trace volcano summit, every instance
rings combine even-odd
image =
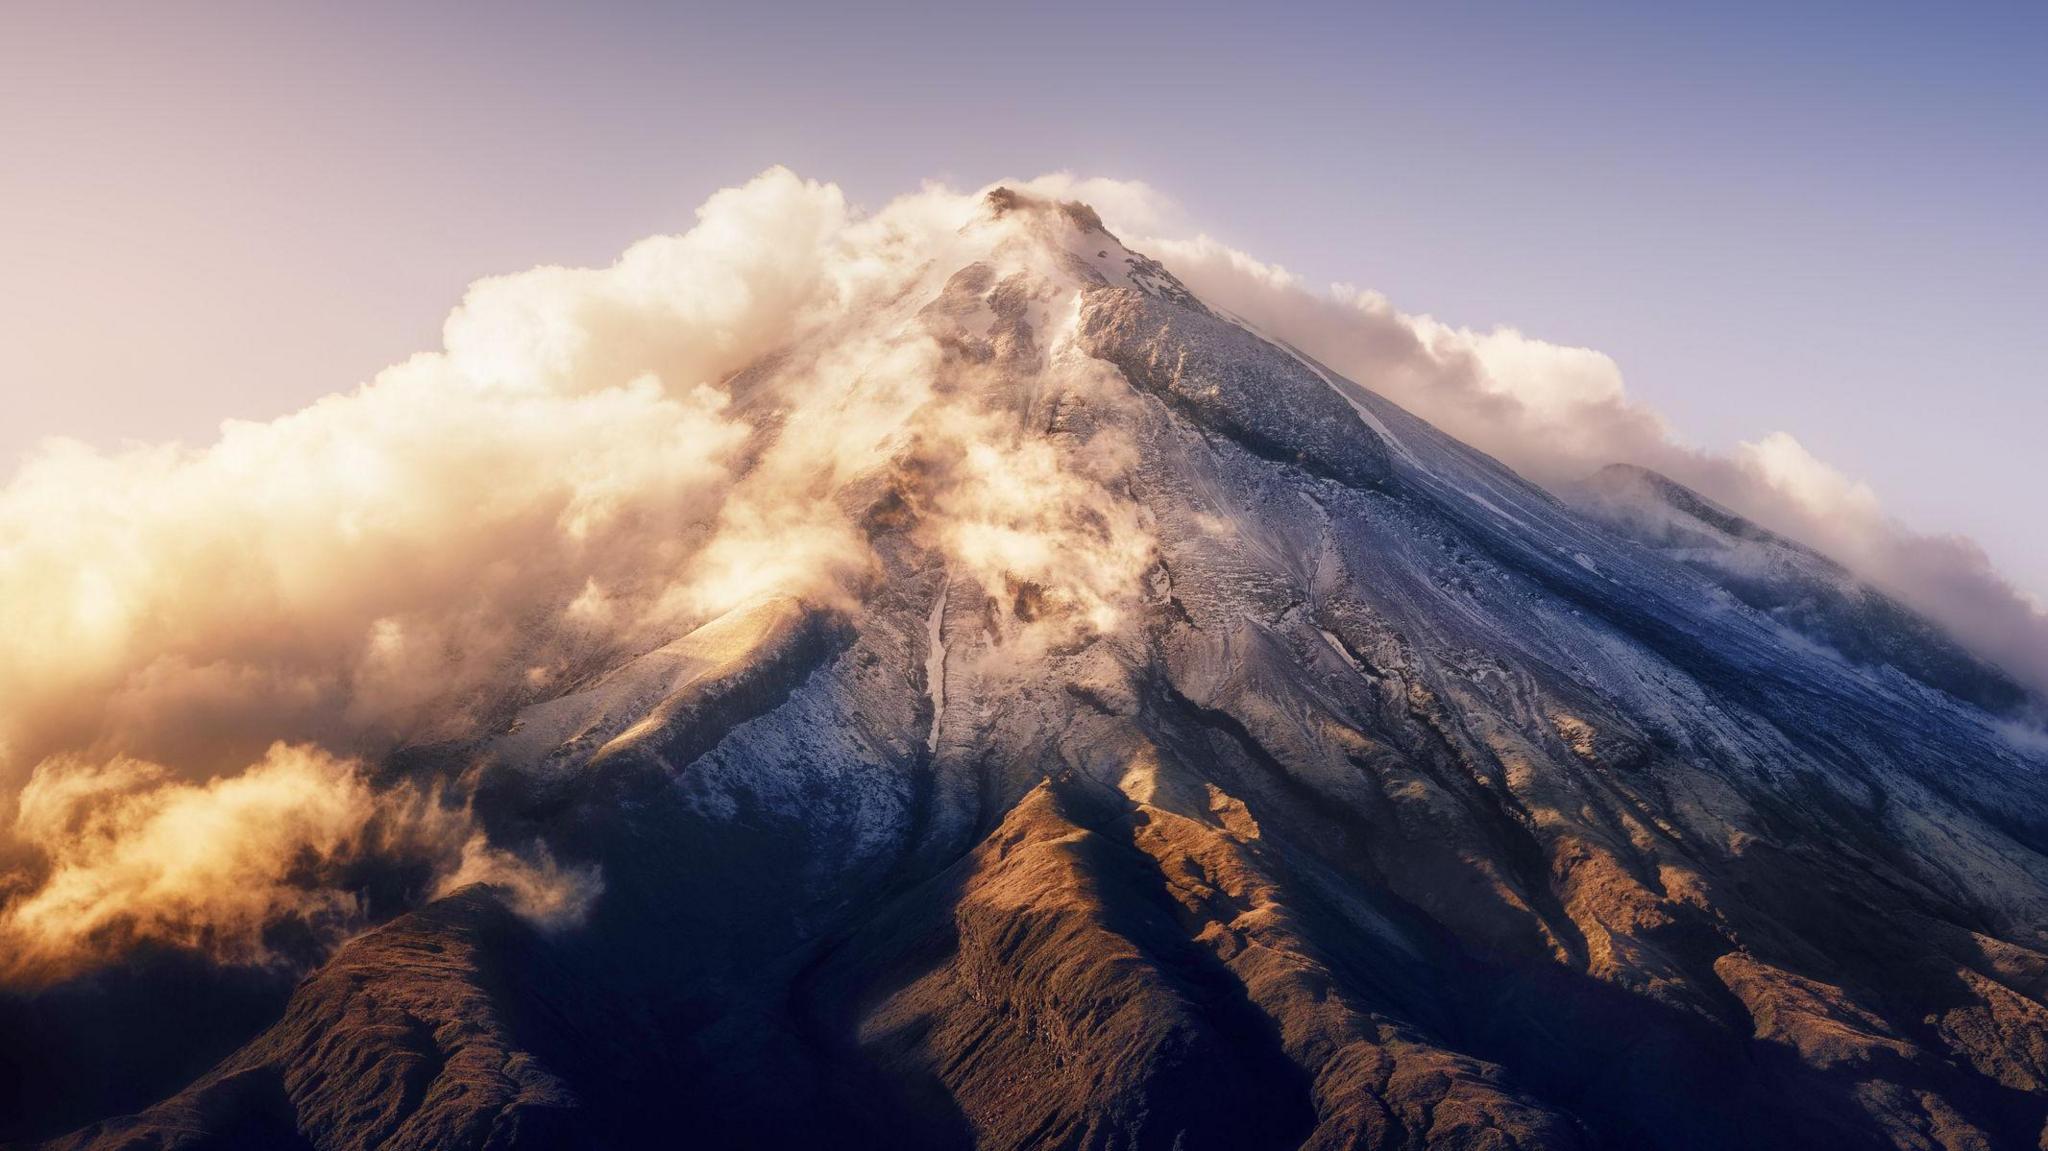
[[[7,734],[38,765],[19,806],[99,846],[31,852],[4,928],[16,952],[4,1135],[51,1148],[889,1147],[894,1148],[2019,1148],[2048,1144],[2048,756],[2025,738],[2039,693],[1840,565],[1654,472],[1625,468],[1551,491],[1453,438],[1127,248],[1087,206],[1028,188],[920,200],[856,221],[784,173],[602,273],[554,269],[482,284],[449,323],[447,351],[166,471],[173,485],[231,481],[276,456],[349,484],[244,497],[231,527],[176,527],[180,558],[238,541],[292,535],[218,616],[290,621],[307,646],[287,657],[223,624],[187,634],[134,621]],[[186,809],[264,813],[278,849],[205,872],[256,902],[160,895],[177,870],[142,847]],[[147,1033],[165,987],[218,1022],[185,1042],[149,1037],[122,1062],[92,1049],[37,1056],[52,1035]],[[110,604],[201,597],[198,581],[116,590]],[[273,808],[220,796],[248,778],[295,788]],[[231,668],[198,689],[147,695],[173,668]],[[800,238],[780,256],[743,253],[748,227]]]

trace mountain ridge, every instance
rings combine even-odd
[[[1750,606],[1782,620],[1798,632],[1858,663],[1895,663],[1902,672],[1930,686],[2000,714],[2016,715],[2039,710],[2041,701],[2003,670],[1971,654],[1932,623],[1884,592],[1868,585],[1838,561],[1759,525],[1653,470],[1615,463],[1567,491],[1567,498],[1610,526],[1701,571]]]
[[[504,731],[424,758],[479,777],[473,805],[496,841],[537,840],[604,879],[587,924],[554,933],[514,916],[490,886],[469,887],[360,935],[299,986],[280,1021],[187,1090],[139,1114],[86,1127],[50,1147],[552,1147],[684,1139],[728,1146],[1089,1147],[2007,1147],[2048,1138],[2048,765],[1999,737],[1990,712],[1920,677],[1868,673],[1725,588],[1725,576],[1548,493],[1357,384],[1228,320],[1077,208],[997,191],[961,264],[826,344],[851,349],[839,413],[882,411],[876,452],[820,495],[861,533],[866,562],[820,592],[740,600],[673,641],[521,709]],[[797,349],[733,377],[733,406],[774,413],[818,349]],[[872,365],[905,355],[931,378],[930,394],[904,397]],[[764,416],[757,469],[801,426]]]

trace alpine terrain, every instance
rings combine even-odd
[[[1655,473],[1620,466],[1553,493],[1192,294],[1164,265],[1125,248],[1087,207],[1001,188],[897,289],[718,380],[739,477],[712,516],[747,515],[762,549],[791,570],[652,644],[585,647],[571,674],[478,697],[475,729],[423,734],[377,760],[377,781],[459,789],[490,843],[540,845],[558,868],[602,882],[580,921],[547,921],[506,881],[399,891],[388,913],[279,983],[236,1000],[205,972],[179,975],[214,1022],[189,1032],[214,1058],[136,1100],[108,1087],[95,1114],[67,1114],[23,1093],[11,1135],[49,1149],[739,1147],[1207,1149],[2048,1148],[2048,752],[2022,738],[2031,692],[1847,570]],[[185,1011],[176,994],[129,997],[110,1035]],[[858,545],[817,554],[793,542],[823,523]]]

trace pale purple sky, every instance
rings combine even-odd
[[[686,227],[705,194],[781,162],[873,206],[929,177],[964,185],[1057,169],[1148,181],[1181,202],[1194,226],[1315,280],[1376,287],[1403,309],[1605,350],[1686,439],[1712,448],[1786,429],[1919,528],[1971,534],[2021,586],[2048,600],[2048,533],[2038,528],[2048,473],[2048,7],[1722,5],[1683,16],[1665,6],[1157,4],[798,6],[516,5],[51,4],[12,0],[0,7],[0,469],[45,435],[206,441],[222,417],[274,417],[438,342],[440,321],[470,279],[542,263],[603,263],[637,236]]]

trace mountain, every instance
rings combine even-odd
[[[755,415],[754,469],[805,433],[790,400],[828,365],[845,387],[840,427],[881,429],[874,454],[811,496],[858,531],[868,566],[819,589],[748,596],[701,627],[521,703],[484,739],[409,748],[382,768],[389,777],[475,779],[473,810],[499,842],[543,841],[557,860],[600,868],[605,889],[581,927],[551,930],[522,918],[504,888],[471,885],[357,935],[306,977],[262,1030],[164,1102],[54,1138],[49,1148],[981,1147],[994,1148],[1990,1148],[2048,1146],[2048,760],[2007,735],[2012,684],[1838,569],[1647,472],[1608,472],[1568,504],[1377,396],[1202,303],[1160,264],[1125,249],[1090,210],[998,189],[933,284],[727,380],[733,409]],[[776,507],[769,538],[794,537],[806,509]],[[929,389],[901,394],[904,357]]]

